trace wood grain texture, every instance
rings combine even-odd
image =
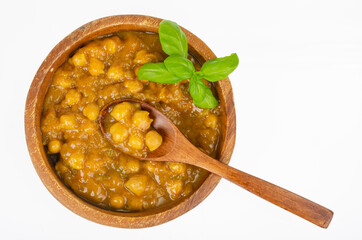
[[[167,222],[185,213],[195,207],[209,195],[219,182],[220,177],[213,174],[209,175],[201,186],[190,196],[179,200],[170,205],[143,212],[125,213],[105,210],[88,203],[75,195],[70,189],[66,187],[56,175],[48,160],[42,144],[40,126],[40,120],[43,102],[52,77],[57,68],[62,64],[80,47],[87,42],[97,37],[121,31],[127,31],[132,30],[137,31],[158,32],[158,26],[162,19],[147,16],[135,15],[117,15],[96,20],[82,26],[73,32],[56,45],[46,58],[35,75],[27,96],[25,112],[25,131],[28,148],[34,167],[45,186],[56,199],[73,212],[85,218],[98,223],[115,227],[132,228],[140,228],[153,226]],[[230,80],[226,79],[218,82],[216,86],[222,108],[222,138],[220,144],[220,152],[217,157],[219,161],[226,164],[229,162],[234,147],[236,126],[233,96]],[[196,58],[202,61],[206,61],[216,57],[207,45],[186,29],[182,28],[188,38],[189,50]]]
[[[133,156],[143,160],[181,162],[199,167],[224,178],[232,182],[254,194],[320,227],[327,228],[332,219],[333,215],[332,211],[318,204],[280,187],[229,166],[212,158],[194,146],[164,114],[152,106],[139,100],[125,99],[120,99],[111,102],[103,107],[100,113],[99,118],[100,128],[104,135],[112,145],[112,140],[107,136],[103,125],[103,121],[106,115],[109,114],[108,108],[122,102],[132,102],[139,103],[142,109],[148,111],[153,121],[152,125],[163,137],[163,142],[161,146],[155,150],[151,152],[145,157]]]

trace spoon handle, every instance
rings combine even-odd
[[[254,194],[308,221],[322,228],[327,228],[332,219],[333,215],[332,211],[316,203],[280,187],[256,177],[231,167],[205,155],[203,160],[196,162],[199,166],[236,184]]]

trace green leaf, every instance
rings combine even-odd
[[[215,97],[213,95],[211,91],[207,86],[205,92],[205,96],[203,100],[199,101],[193,101],[195,105],[201,108],[210,108],[210,109],[215,107],[219,104]]]
[[[195,74],[193,74],[190,80],[189,85],[189,90],[190,94],[193,99],[194,102],[201,102],[205,96],[205,87],[206,87],[201,78]]]
[[[226,57],[213,59],[206,62],[205,62],[200,71],[201,73],[201,77],[204,78],[209,81],[213,82],[221,80],[227,77],[230,73],[234,71],[238,65],[239,61],[237,54],[234,53],[229,56]]]
[[[165,63],[147,63],[140,68],[137,74],[138,78],[141,80],[146,80],[159,83],[163,83],[170,84],[178,82],[184,79],[182,79],[173,74],[168,71],[164,64]]]
[[[214,96],[213,96],[212,92],[209,87],[206,86],[199,75],[195,74],[194,74],[190,80],[189,87],[189,92],[193,99],[193,103],[197,106],[201,108],[213,108],[217,106],[218,102]]]
[[[195,71],[195,70],[194,66],[192,62],[186,58],[177,55],[173,55],[165,59],[164,63],[167,70],[180,78],[185,79],[187,79],[191,77]]]
[[[165,53],[169,55],[178,55],[187,58],[188,50],[187,39],[185,34],[178,25],[174,22],[167,20],[163,20],[159,25],[159,35],[162,48]]]

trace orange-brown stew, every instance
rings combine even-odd
[[[92,41],[76,51],[54,74],[52,81],[45,98],[41,120],[41,127],[43,143],[47,151],[49,158],[55,162],[55,170],[60,179],[79,196],[96,205],[108,209],[120,211],[139,211],[158,207],[169,203],[190,194],[202,184],[207,172],[196,167],[180,163],[140,161],[119,151],[109,143],[101,133],[98,121],[99,110],[106,104],[113,100],[121,98],[131,98],[144,101],[154,106],[167,115],[194,145],[213,157],[217,156],[220,133],[220,106],[211,110],[198,108],[193,103],[188,91],[188,80],[169,85],[137,80],[136,74],[140,67],[147,62],[162,62],[166,57],[161,48],[158,35],[138,32],[121,32],[112,36],[100,38]],[[195,65],[196,70],[200,69],[198,62],[190,55],[189,57]]]

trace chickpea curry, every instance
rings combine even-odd
[[[41,122],[42,141],[50,161],[60,179],[77,195],[96,206],[115,211],[142,211],[163,206],[189,195],[201,185],[207,175],[206,171],[190,165],[174,162],[156,162],[139,160],[120,151],[102,135],[98,121],[99,110],[106,104],[114,100],[124,98],[141,100],[154,106],[166,115],[196,147],[213,157],[217,157],[219,140],[221,131],[220,117],[221,111],[220,106],[210,109],[202,109],[195,106],[188,90],[188,79],[174,84],[165,84],[138,80],[136,73],[144,63],[163,61],[167,56],[162,50],[157,34],[127,31],[93,40],[77,50],[67,61],[56,70],[44,101]],[[136,105],[120,104],[114,107],[110,115],[108,131],[115,142],[129,148],[131,152],[142,155],[147,151],[151,151],[162,145],[162,136],[152,129],[152,119]],[[189,53],[188,57],[192,62],[196,69],[200,69],[200,63]],[[216,92],[211,82],[207,83],[216,97]],[[132,128],[125,131],[125,127]]]

